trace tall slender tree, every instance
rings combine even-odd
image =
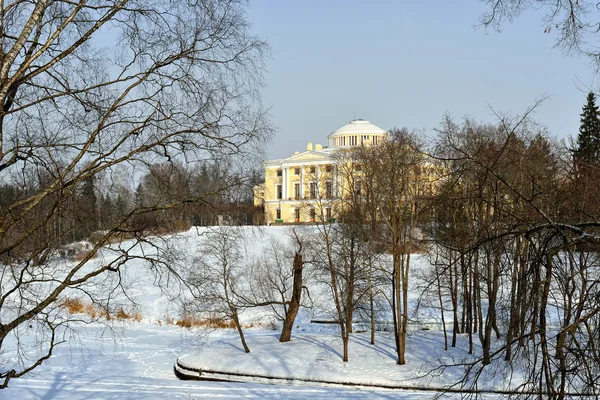
[[[581,124],[577,140],[576,147],[573,151],[573,155],[576,162],[594,163],[600,161],[600,116],[598,107],[596,104],[596,97],[593,92],[589,92],[587,96],[587,101],[583,108],[581,116]]]
[[[81,190],[78,199],[77,210],[75,210],[78,215],[77,216],[80,227],[79,231],[79,235],[83,238],[87,237],[91,232],[95,231],[98,227],[97,199],[95,185],[95,176],[93,175],[83,180]]]

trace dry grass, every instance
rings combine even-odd
[[[95,305],[90,303],[86,303],[85,305],[84,303],[84,312],[90,316],[90,317],[95,318],[99,315],[99,313],[96,306]]]
[[[85,305],[83,301],[79,298],[67,298],[63,301],[62,301],[60,305],[65,308],[69,314],[74,314],[83,313],[85,310]]]
[[[105,309],[101,308],[90,302],[84,302],[81,298],[76,297],[72,298],[67,298],[60,303],[61,307],[65,308],[69,314],[78,314],[82,313],[88,315],[92,318],[106,318],[106,320],[110,320],[114,318],[122,320],[126,320],[130,319],[139,322],[142,320],[142,314],[137,310],[133,309],[130,313],[122,307],[117,308],[115,312],[112,313]]]
[[[200,326],[202,326],[201,323],[203,321],[198,318],[191,315],[184,315],[182,318],[176,321],[176,325],[181,327],[188,328]]]
[[[139,322],[141,322],[142,318],[142,314],[138,310],[134,310],[131,314],[131,318],[136,321]]]
[[[116,312],[114,316],[118,319],[130,319],[130,315],[125,311],[123,307],[119,307]]]
[[[177,320],[176,325],[182,327],[186,328],[197,327],[204,327],[220,329],[226,329],[235,328],[235,322],[231,320],[219,318],[211,318],[203,319],[190,315],[184,315],[181,319]]]
[[[127,320],[131,319],[136,321],[139,322],[142,320],[142,316],[140,312],[137,310],[133,310],[130,312],[126,311],[121,305],[116,311],[114,315],[115,318],[122,320]]]
[[[235,322],[232,320],[226,320],[218,319],[216,320],[212,319],[204,322],[208,325],[207,326],[221,329],[225,329],[230,328],[230,329],[235,328]]]

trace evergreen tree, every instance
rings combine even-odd
[[[134,194],[134,206],[140,208],[145,206],[147,202],[146,201],[146,194],[143,186],[140,182],[137,187]]]
[[[86,178],[83,182],[81,197],[83,208],[88,214],[87,216],[88,220],[88,228],[92,231],[96,229],[98,225],[97,216],[97,200],[95,186],[95,175],[90,177]]]
[[[124,216],[127,212],[127,204],[126,199],[120,194],[122,193],[118,193],[115,201],[114,204],[115,213],[116,221],[120,221]]]
[[[598,108],[596,104],[596,97],[594,93],[590,92],[587,97],[587,102],[583,109],[581,116],[581,124],[576,146],[573,153],[575,160],[579,162],[594,163],[600,161],[600,116]]]
[[[95,180],[93,176],[83,180],[80,184],[81,185],[74,200],[72,216],[74,218],[74,222],[72,236],[72,240],[79,240],[88,237],[90,233],[91,233],[98,229],[97,200],[95,186]]]
[[[110,196],[103,194],[99,200],[100,204],[99,209],[99,225],[100,229],[106,229],[112,225],[116,219],[114,216],[114,205],[112,200]]]

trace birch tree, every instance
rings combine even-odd
[[[108,261],[90,262],[113,237],[125,234],[139,244],[143,236],[133,231],[130,222],[134,216],[176,207],[190,202],[209,202],[209,197],[184,196],[147,206],[137,206],[125,212],[108,227],[81,261],[58,266],[52,261],[58,247],[54,227],[59,216],[65,213],[77,187],[104,171],[117,171],[124,166],[141,166],[178,160],[190,163],[253,155],[269,132],[258,96],[266,44],[252,35],[245,17],[244,3],[236,0],[175,2],[152,0],[0,1],[0,172],[2,179],[26,189],[1,206],[0,218],[0,388],[40,366],[62,340],[61,329],[69,319],[56,304],[67,289],[91,295],[85,288],[88,281],[120,274],[136,245],[120,246],[116,257]],[[39,347],[7,347],[7,335],[17,335],[19,328],[32,323],[45,327],[37,331]],[[229,189],[220,186],[216,192]]]

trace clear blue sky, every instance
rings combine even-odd
[[[485,6],[476,0],[445,1],[321,0],[296,1],[251,0],[248,16],[255,33],[269,42],[273,56],[267,61],[266,86],[263,92],[264,105],[270,108],[276,135],[267,152],[267,158],[280,158],[304,149],[308,141],[325,144],[327,135],[356,117],[366,119],[386,130],[394,126],[423,130],[431,137],[446,111],[459,119],[467,115],[486,122],[495,120],[489,106],[500,112],[521,113],[543,95],[550,95],[533,117],[547,126],[551,135],[560,138],[576,135],[579,127],[579,115],[589,89],[596,89],[594,71],[586,57],[566,57],[555,45],[555,34],[545,34],[540,12],[530,12],[503,27],[500,33],[477,26]]]

